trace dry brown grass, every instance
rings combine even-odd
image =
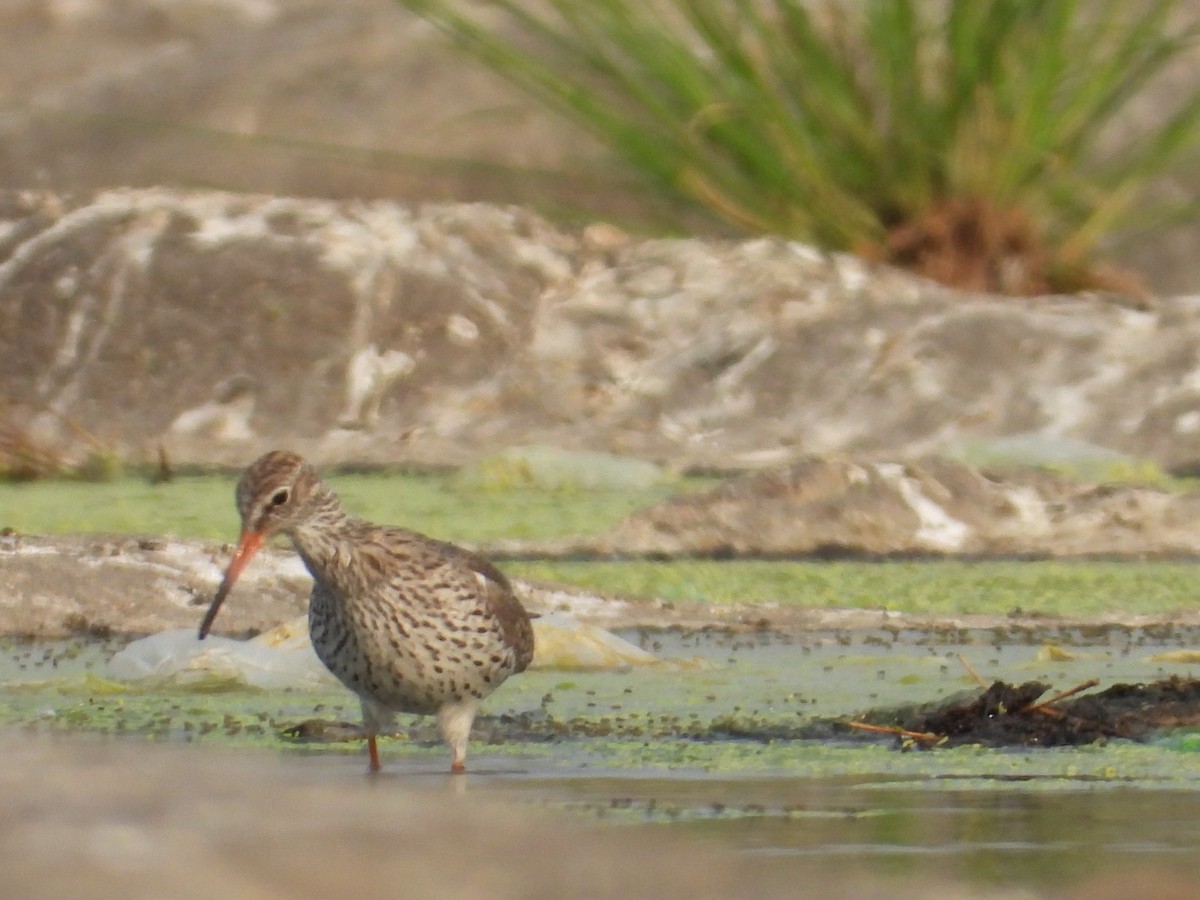
[[[34,436],[27,425],[30,417],[21,415],[16,403],[0,401],[0,479],[12,481],[27,481],[46,478],[82,478],[90,480],[106,480],[118,474],[121,468],[116,450],[94,434],[67,417],[59,417],[72,439],[59,445]]]

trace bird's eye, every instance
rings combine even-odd
[[[270,501],[272,506],[280,506],[286,503],[289,499],[289,491],[285,488],[277,491],[273,494]]]

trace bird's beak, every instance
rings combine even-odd
[[[200,626],[198,637],[201,641],[207,636],[221,606],[244,568],[263,545],[266,537],[264,533],[243,529],[241,536],[233,558],[228,567],[215,596]]]

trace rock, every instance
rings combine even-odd
[[[163,445],[177,464],[198,461],[240,463],[257,443],[314,444],[319,458],[388,458],[378,440],[400,441],[414,425],[439,452],[486,416],[497,363],[528,341],[532,308],[547,281],[562,277],[561,238],[551,227],[520,210],[464,205],[414,212],[386,203],[364,205],[154,190],[113,190],[74,207],[34,194],[11,196],[0,211],[4,234],[21,236],[0,245],[0,312],[14,324],[0,333],[0,386],[25,400],[18,422],[35,440],[54,444],[79,427],[94,429],[128,456],[136,446]],[[46,276],[39,261],[52,246],[71,257],[64,270]],[[459,336],[469,320],[479,338],[465,345]],[[44,302],[44,277],[54,282],[54,302]],[[478,395],[482,404],[464,411],[463,395]],[[507,272],[491,266],[503,258]]]
[[[44,537],[12,535],[0,538],[0,632],[52,636],[88,631],[128,635],[145,635],[171,628],[195,630],[228,562],[230,550],[212,542],[87,535]],[[223,611],[221,626],[225,634],[264,631],[303,612],[311,582],[296,556],[269,549],[246,575],[253,597],[251,602],[228,604],[232,608]]]
[[[1153,487],[1084,484],[1044,470],[1029,469],[993,474],[950,460],[934,458],[905,463],[812,456],[797,463],[732,479],[712,490],[680,496],[636,512],[590,546],[591,552],[603,555],[684,556],[814,556],[940,555],[957,556],[1192,556],[1200,552],[1200,492],[1179,492]],[[587,544],[576,544],[575,553],[588,552]]]
[[[9,424],[59,453],[94,454],[80,427],[124,458],[149,460],[160,444],[175,463],[240,465],[270,446],[291,446],[321,463],[404,463],[445,468],[490,457],[508,447],[552,447],[664,462],[672,469],[743,469],[785,464],[809,454],[847,453],[905,459],[1021,436],[1085,446],[1170,468],[1200,458],[1200,390],[1193,386],[1190,361],[1200,354],[1200,325],[1193,298],[1164,299],[1148,310],[1088,295],[1025,301],[957,293],[908,275],[783,240],[634,240],[604,246],[519,209],[482,204],[402,205],[150,189],[120,189],[76,199],[35,192],[0,195],[0,392],[22,402],[6,410]]]

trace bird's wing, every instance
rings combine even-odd
[[[437,586],[437,603],[461,603],[472,608],[478,607],[480,599],[496,622],[506,643],[515,649],[518,671],[523,671],[532,659],[534,638],[529,614],[518,599],[511,583],[501,570],[484,557],[452,543],[441,541],[402,528],[375,528],[369,539],[359,543],[359,552],[367,556],[366,566],[384,580],[411,583],[413,579]],[[385,564],[387,560],[401,560],[400,564]]]
[[[474,575],[480,588],[486,595],[488,605],[499,624],[506,642],[515,649],[517,660],[516,672],[524,671],[532,660],[534,645],[534,639],[530,615],[520,602],[513,587],[507,577],[489,560],[471,551],[453,544],[437,541],[438,548],[458,565],[469,569]]]

